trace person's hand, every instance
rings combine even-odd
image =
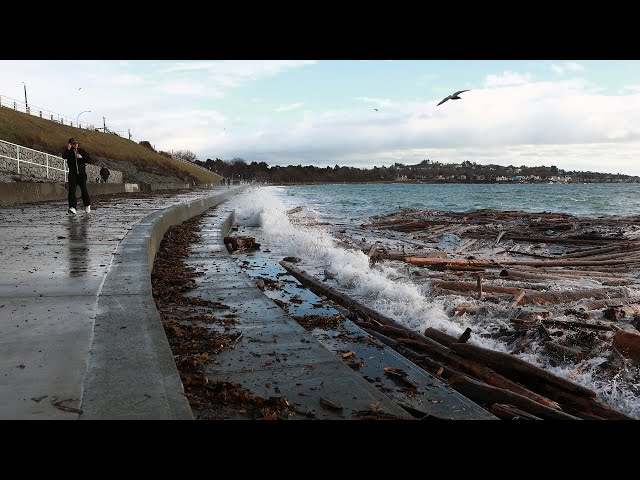
[[[76,158],[81,159],[82,157],[82,155],[78,153],[76,153]]]
[[[71,149],[72,145],[71,143],[68,143],[67,148],[67,150]]]

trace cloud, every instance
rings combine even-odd
[[[552,71],[560,75],[564,75],[565,72],[571,72],[584,71],[585,67],[579,63],[573,62],[566,62],[563,64],[553,64],[549,67]]]
[[[490,74],[486,76],[485,81],[485,86],[490,88],[493,87],[498,87],[510,85],[515,85],[527,83],[531,81],[531,73],[520,74],[515,72],[510,71],[506,71],[499,75]]]
[[[301,108],[304,104],[305,103],[292,103],[294,104],[283,105],[274,109],[274,111],[279,112],[283,112],[290,111]]]
[[[357,111],[341,110],[319,113],[307,112],[302,121],[274,125],[264,121],[260,123],[260,136],[250,133],[236,139],[232,151],[210,150],[222,158],[239,156],[249,161],[264,161],[271,165],[305,164],[318,166],[351,165],[366,168],[397,162],[409,164],[418,163],[425,158],[448,162],[471,161],[509,165],[553,165],[569,170],[587,170],[640,175],[640,168],[633,159],[636,154],[640,155],[640,93],[621,96],[604,95],[592,89],[585,80],[575,79],[556,82],[534,82],[518,85],[471,90],[459,101],[447,103],[447,109],[429,107],[423,102],[395,104],[393,116],[382,119]]]
[[[168,73],[185,73],[197,71],[200,74],[205,74],[207,79],[220,87],[233,88],[238,87],[250,80],[255,80],[280,74],[289,70],[315,64],[317,61],[303,60],[284,61],[276,60],[259,60],[255,61],[247,60],[224,60],[226,61],[204,62],[188,62],[173,64],[165,67],[164,71]]]

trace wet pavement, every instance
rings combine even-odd
[[[140,344],[152,344],[159,336],[148,303],[140,302],[138,297],[117,295],[104,290],[105,285],[143,288],[145,295],[151,298],[150,287],[134,276],[120,280],[117,268],[127,256],[143,250],[149,239],[130,240],[127,252],[123,252],[123,241],[129,232],[146,217],[169,207],[219,195],[227,195],[233,190],[220,187],[207,190],[161,193],[144,198],[131,193],[102,201],[94,196],[91,214],[85,214],[80,201],[77,216],[68,215],[66,201],[57,201],[0,208],[0,365],[0,419],[128,418],[121,405],[112,410],[86,407],[87,386],[94,386],[90,398],[104,398],[124,384],[136,391],[123,392],[126,397],[152,404],[156,395],[160,397],[157,408],[148,408],[150,415],[135,413],[134,418],[189,418],[190,411],[179,405],[180,399],[172,399],[171,369],[151,348],[141,349]],[[101,366],[93,364],[97,353],[106,351],[115,367],[121,354],[110,347],[117,343],[104,336],[100,337],[109,347],[96,343],[96,320],[116,311],[127,311],[129,326],[126,347],[137,351],[144,350],[164,376],[159,389],[143,384],[133,386],[117,377],[129,375],[128,371],[112,371],[113,375],[96,383]],[[136,340],[134,327],[142,318],[152,325],[139,332],[145,337]],[[117,302],[119,306],[108,308],[109,302]],[[119,334],[128,327],[120,324]]]

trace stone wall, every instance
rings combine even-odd
[[[65,168],[65,160],[61,157],[30,149],[6,142],[0,141],[0,170],[8,171],[21,174],[28,177],[43,178],[49,179],[53,182],[65,182],[64,168]],[[100,166],[99,165],[87,164],[87,181],[90,183],[98,183]],[[110,169],[110,175],[107,183],[123,183],[123,177],[122,172]]]

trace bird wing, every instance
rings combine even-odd
[[[455,92],[452,96],[456,96],[460,94],[461,93],[468,91],[469,91],[468,88],[467,90],[463,90]]]
[[[438,106],[450,99],[450,96],[448,96],[446,97],[437,104],[437,106]]]

